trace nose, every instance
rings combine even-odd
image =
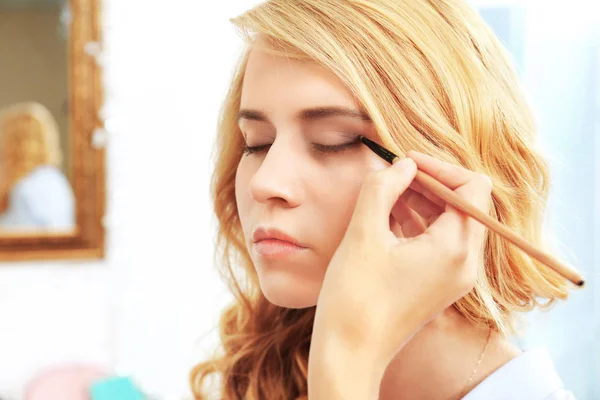
[[[298,158],[291,145],[282,141],[276,140],[267,151],[261,165],[254,175],[251,179],[249,187],[251,197],[258,202],[265,204],[274,202],[283,204],[290,208],[294,208],[301,204],[303,193],[303,187],[300,174],[302,170],[301,162]]]

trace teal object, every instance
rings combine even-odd
[[[95,382],[90,389],[91,400],[145,400],[146,398],[140,390],[135,385],[131,379],[127,377],[112,377]]]

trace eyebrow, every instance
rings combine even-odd
[[[303,121],[313,121],[335,117],[343,117],[361,120],[362,121],[371,121],[370,117],[364,112],[354,109],[344,107],[332,106],[325,107],[319,107],[306,109],[302,110],[297,114],[296,118]],[[241,109],[238,114],[238,122],[242,119],[263,122],[270,122],[266,114],[262,111],[250,109]]]

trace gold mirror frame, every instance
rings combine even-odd
[[[70,21],[68,29],[68,78],[70,107],[69,120],[70,149],[72,160],[72,177],[71,181],[76,201],[76,228],[73,233],[65,234],[42,233],[28,234],[1,232],[0,237],[0,261],[54,260],[61,259],[96,259],[103,258],[105,253],[105,232],[103,222],[105,210],[105,159],[103,122],[99,114],[103,100],[103,89],[99,56],[102,48],[100,0],[69,0]]]

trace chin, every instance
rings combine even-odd
[[[306,308],[315,306],[317,302],[320,286],[302,279],[295,278],[288,276],[273,276],[273,274],[267,274],[270,276],[260,276],[260,280],[261,290],[266,299],[270,302],[280,307],[296,309]]]

